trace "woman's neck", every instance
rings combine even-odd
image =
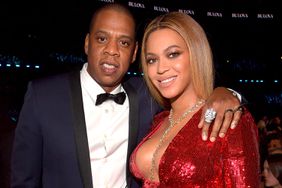
[[[171,105],[172,110],[174,111],[174,115],[176,115],[176,116],[181,114],[186,110],[194,106],[199,100],[199,99],[196,94],[191,93],[191,94],[182,95],[172,100]]]

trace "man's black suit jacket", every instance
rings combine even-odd
[[[30,188],[34,187],[55,188],[92,188],[92,178],[89,155],[89,152],[84,115],[79,70],[74,72],[58,75],[30,82],[26,93],[24,103],[20,115],[16,130],[12,158],[12,187],[26,187]],[[131,175],[128,168],[130,155],[137,144],[145,135],[150,127],[153,116],[161,109],[158,106],[150,96],[148,91],[142,78],[133,77],[124,82],[123,86],[129,98],[130,109],[129,116],[128,148],[127,165],[127,183],[128,187],[139,187]]]

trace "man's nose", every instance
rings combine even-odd
[[[119,50],[118,43],[116,41],[112,40],[108,42],[105,47],[104,52],[104,53],[114,56],[119,56]]]

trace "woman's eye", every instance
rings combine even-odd
[[[154,64],[152,63],[156,62],[156,59],[152,58],[149,58],[145,61],[149,64]]]
[[[178,52],[172,52],[168,54],[169,59],[170,58],[174,58],[179,56],[181,54]]]

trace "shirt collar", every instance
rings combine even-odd
[[[98,94],[105,93],[104,89],[91,77],[87,70],[88,64],[89,63],[85,63],[82,68],[80,72],[81,82],[82,87],[85,88],[88,93],[92,95],[90,96],[95,96],[95,98]],[[115,88],[112,92],[109,93],[113,94],[116,94],[120,92],[124,91],[121,84],[119,86]]]

